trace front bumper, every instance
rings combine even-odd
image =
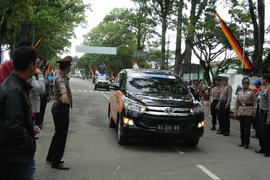
[[[110,85],[108,84],[97,84],[99,83],[95,84],[96,89],[97,88],[101,88],[108,89]]]
[[[125,111],[124,116],[129,118],[133,120],[134,124],[133,126],[123,124],[123,133],[127,135],[128,136],[138,136],[142,135],[143,136],[148,134],[151,135],[174,136],[182,138],[191,137],[197,137],[199,138],[203,136],[204,131],[204,127],[198,127],[198,124],[203,121],[204,121],[204,115],[203,113],[195,115],[185,116],[186,117],[172,116],[159,116],[151,115],[136,113],[132,113]],[[161,130],[157,127],[160,125],[176,126],[180,129],[174,130]]]

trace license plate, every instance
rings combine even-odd
[[[180,126],[178,125],[165,125],[167,124],[163,125],[165,124],[161,124],[157,126],[157,130],[167,132],[175,132],[180,130]]]

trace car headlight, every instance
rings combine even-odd
[[[203,105],[200,103],[195,103],[195,106],[190,109],[191,114],[197,114],[205,112],[204,111]]]
[[[124,100],[124,108],[131,111],[140,112],[144,112],[146,109],[146,107],[142,105],[141,105],[138,103],[130,99],[125,97]]]

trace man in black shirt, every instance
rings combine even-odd
[[[36,53],[33,48],[24,46],[15,50],[13,60],[14,66],[14,70],[0,86],[0,164],[2,169],[0,169],[0,179],[9,180],[27,180],[31,179],[31,167],[33,163],[33,160],[36,149],[36,145],[34,133],[33,119],[33,115],[29,98],[29,91],[32,87],[26,82],[34,75],[36,68]]]

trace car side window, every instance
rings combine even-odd
[[[121,89],[125,89],[125,84],[126,76],[125,72],[122,72],[119,79],[119,84]]]

